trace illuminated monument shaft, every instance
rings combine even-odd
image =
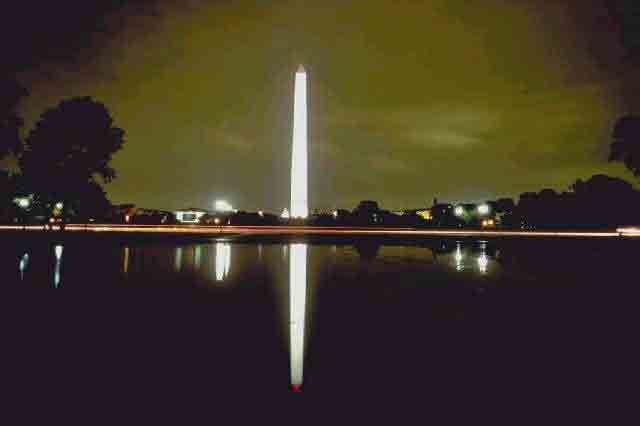
[[[308,203],[307,158],[308,154],[307,139],[307,103],[306,72],[303,66],[300,65],[295,75],[294,110],[293,133],[292,159],[291,180],[291,201],[290,216],[293,218],[304,218],[308,217]]]

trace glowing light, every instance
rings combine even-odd
[[[215,210],[221,212],[229,212],[233,211],[233,209],[232,205],[225,200],[216,200],[214,204]]]
[[[215,225],[216,224],[220,224],[221,221],[219,217],[218,219],[217,216],[214,220]]]
[[[461,206],[456,206],[454,210],[454,214],[457,216],[462,216],[464,213],[464,208]]]
[[[264,213],[261,209],[260,211],[259,209],[258,214],[260,217],[264,217]]]
[[[489,214],[490,210],[490,206],[487,204],[482,204],[477,207],[477,210],[480,215],[485,215]]]
[[[125,215],[125,222],[128,223],[130,222],[130,215],[126,214],[128,215]]]
[[[640,236],[640,228],[634,227],[630,227],[628,228],[619,228],[616,230],[620,235],[628,237],[635,237]]]
[[[231,249],[230,244],[226,243],[218,242],[215,246],[215,265],[216,281],[222,281],[228,276],[230,268],[231,258]]]
[[[291,386],[294,391],[300,391],[303,381],[304,341],[306,293],[307,281],[306,273],[307,267],[307,244],[290,244],[290,323],[290,364]]]
[[[31,199],[28,197],[20,197],[15,199],[19,207],[25,209],[29,208],[31,203]]]
[[[55,209],[60,210],[62,210],[64,206],[65,205],[61,202],[57,202],[55,205]]]
[[[289,219],[291,217],[288,209],[286,208],[285,207],[281,215],[281,218],[285,219]]]
[[[60,270],[61,272],[61,261],[62,257],[63,247],[62,245],[56,245],[54,248],[54,252],[56,260],[54,272],[54,288],[58,288],[60,283],[61,277]]]
[[[338,218],[338,211],[336,210],[335,209],[332,213],[332,214],[335,220],[336,219]]]
[[[430,210],[418,210],[420,211],[416,211],[416,214],[426,220],[431,220],[433,219],[432,214]]]
[[[69,224],[64,227],[66,232],[85,232],[138,233],[200,235],[207,236],[225,234],[288,235],[371,235],[426,236],[473,237],[502,237],[506,236],[536,238],[621,238],[640,237],[640,231],[627,233],[612,231],[594,231],[590,232],[570,231],[524,231],[453,229],[428,230],[408,228],[386,228],[364,229],[345,227],[265,226],[229,226],[221,227],[182,225],[136,225],[114,224]],[[36,232],[46,231],[45,225],[0,225],[0,230]]]
[[[491,227],[495,225],[495,221],[492,219],[483,219],[481,223],[483,227]]]
[[[304,68],[301,64],[295,75],[294,104],[293,137],[292,157],[291,180],[291,209],[290,213],[292,218],[308,218],[307,155],[308,155],[307,126],[307,105],[306,72]]]

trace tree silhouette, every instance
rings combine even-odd
[[[520,195],[520,200],[516,209],[516,215],[519,220],[529,225],[533,225],[540,228],[611,228],[624,225],[634,225],[640,212],[640,192],[635,190],[632,185],[624,180],[603,175],[595,175],[585,181],[580,179],[570,186],[570,191],[559,193],[551,189],[544,189],[538,193],[524,193]]]
[[[105,196],[100,183],[107,183],[116,177],[115,170],[109,166],[112,155],[120,149],[124,142],[124,130],[113,126],[113,120],[105,106],[87,97],[64,100],[59,105],[44,112],[36,125],[27,138],[24,151],[19,160],[24,185],[34,193],[39,201],[44,204],[61,201],[74,212],[92,210],[87,204],[104,205]]]
[[[611,144],[611,150],[609,158],[610,161],[622,161],[629,170],[633,172],[635,176],[640,176],[640,117],[636,116],[626,116],[619,119],[614,127],[613,136],[613,141]]]

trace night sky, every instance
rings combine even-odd
[[[3,52],[31,93],[21,106],[28,130],[41,112],[68,97],[90,95],[107,105],[117,125],[126,131],[126,144],[113,161],[119,178],[105,187],[112,201],[154,208],[210,207],[216,198],[227,198],[236,208],[280,211],[288,205],[293,79],[298,63],[306,65],[309,80],[310,208],[354,207],[360,199],[377,199],[384,208],[395,209],[428,206],[434,196],[444,201],[477,201],[550,187],[564,191],[575,179],[603,173],[638,182],[619,164],[606,163],[611,127],[622,114],[640,112],[639,10],[633,1],[545,0],[447,0],[195,1],[96,1],[77,9],[74,2],[37,2],[24,0],[3,25]]]

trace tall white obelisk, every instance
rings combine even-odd
[[[308,154],[307,133],[307,101],[306,72],[303,66],[300,65],[295,75],[294,109],[293,132],[292,157],[291,180],[291,195],[290,216],[293,218],[308,218],[308,177],[307,158]]]

